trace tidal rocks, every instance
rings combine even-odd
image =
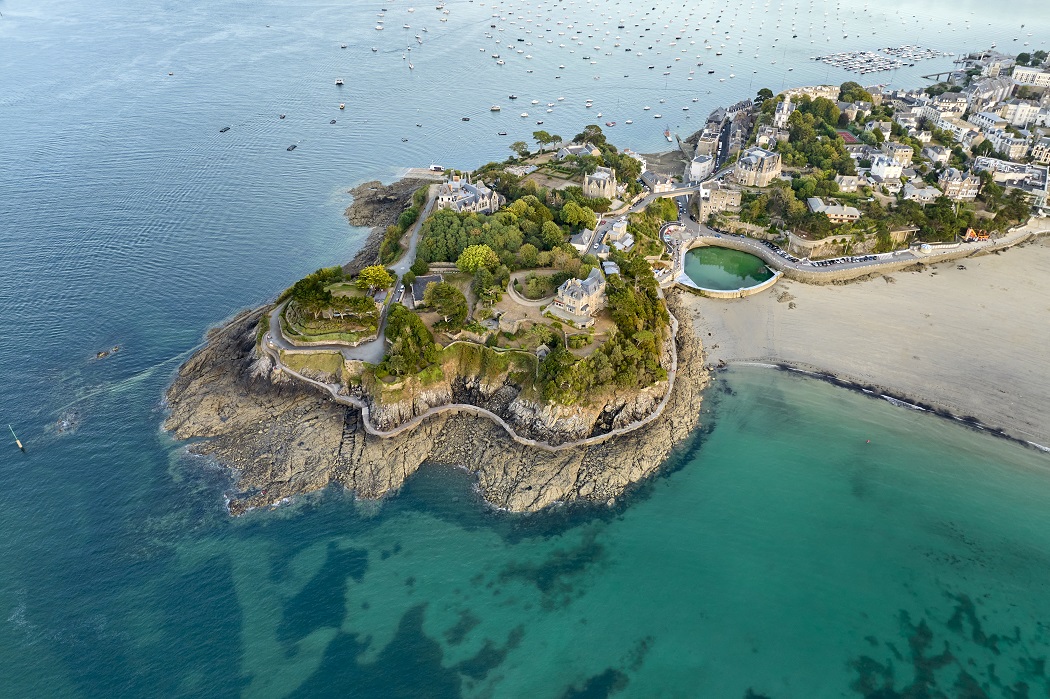
[[[337,483],[365,498],[377,498],[397,489],[424,462],[464,467],[476,475],[481,493],[492,505],[513,511],[534,511],[561,501],[586,500],[608,503],[623,494],[627,487],[657,470],[675,445],[691,433],[699,418],[701,393],[707,381],[702,348],[684,312],[678,334],[679,371],[672,395],[662,417],[634,431],[600,444],[554,452],[520,444],[489,419],[464,415],[437,414],[395,438],[379,438],[364,431],[359,410],[337,403],[318,390],[282,375],[267,357],[255,353],[256,328],[265,308],[242,313],[224,327],[210,333],[207,345],[182,366],[166,396],[171,410],[164,426],[180,439],[197,439],[189,450],[212,456],[238,473],[237,492],[231,495],[230,512],[236,514]],[[659,396],[644,394],[621,406],[606,407],[606,422],[617,427],[644,413]],[[454,393],[470,392],[465,386],[454,386]],[[675,296],[668,299],[673,313]]]

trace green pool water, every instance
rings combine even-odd
[[[684,268],[686,275],[699,287],[716,290],[733,290],[755,286],[773,277],[773,272],[767,268],[761,259],[751,254],[726,248],[706,246],[691,250],[686,253]]]

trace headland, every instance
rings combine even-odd
[[[370,181],[354,189],[348,220],[373,229],[354,262],[314,272],[290,287],[270,306],[245,313],[210,335],[207,346],[183,366],[167,397],[172,411],[164,426],[181,439],[205,438],[190,447],[238,470],[238,484],[229,501],[234,515],[337,483],[365,498],[382,497],[426,462],[461,466],[475,474],[485,498],[496,507],[525,512],[576,499],[610,503],[657,468],[697,424],[709,370],[736,361],[791,367],[860,386],[869,393],[929,408],[1037,447],[1050,444],[1046,309],[1041,307],[1050,273],[1045,219],[1028,219],[1047,210],[1047,167],[1011,162],[927,118],[912,120],[915,102],[949,113],[959,100],[939,93],[885,93],[850,82],[759,95],[712,113],[706,126],[662,157],[617,150],[595,124],[569,140],[537,130],[535,153],[522,141],[510,145],[516,156],[466,173],[432,168],[390,185]],[[697,245],[729,248],[737,259],[769,265],[744,288],[716,290],[699,286],[686,274],[685,255]]]

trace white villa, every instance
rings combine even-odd
[[[578,144],[570,143],[561,147],[556,153],[555,158],[559,160],[572,156],[581,156],[588,155],[596,157],[601,157],[601,151],[589,143]]]
[[[606,282],[598,268],[592,268],[587,278],[582,280],[574,278],[567,279],[559,288],[553,303],[546,308],[551,313],[580,327],[590,327],[594,322],[593,316],[603,309],[607,303],[605,294]]]

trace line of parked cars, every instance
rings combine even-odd
[[[863,256],[853,256],[816,261],[810,261],[810,265],[821,267],[847,263],[854,263],[870,261],[877,259],[875,255],[865,255]]]
[[[770,241],[764,240],[760,242],[772,251],[781,257],[793,263],[799,263],[799,259],[791,255]]]

